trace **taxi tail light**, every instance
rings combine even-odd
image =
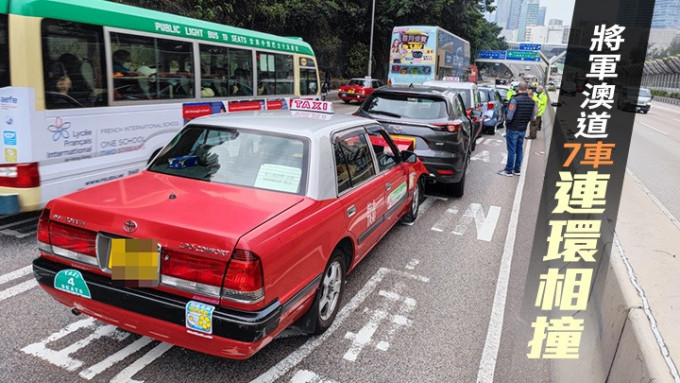
[[[222,298],[242,303],[256,303],[260,301],[264,298],[264,280],[261,259],[255,254],[246,250],[237,249],[233,254],[229,263],[224,282],[222,292]]]
[[[163,277],[169,277],[173,278],[163,278],[164,285],[171,281],[170,285],[187,290],[196,290],[196,292],[205,292],[206,289],[202,289],[196,284],[212,286],[215,294],[219,294],[219,288],[222,284],[225,267],[225,261],[214,260],[203,257],[193,256],[177,251],[164,248],[162,251],[161,273]],[[191,283],[180,283],[185,281]],[[182,281],[176,281],[178,279]]]
[[[441,130],[445,129],[449,132],[454,133],[460,130],[461,125],[461,121],[448,121],[450,122],[443,123],[439,123],[431,124],[437,127],[443,129]]]
[[[40,180],[38,168],[38,162],[33,163],[19,164],[0,164],[0,186],[4,187],[21,188],[31,188],[40,186]]]
[[[82,260],[82,255],[92,257],[96,257],[96,232],[49,220],[49,243],[56,254],[79,260]],[[38,236],[40,238],[41,234],[39,229]],[[41,215],[40,222],[44,218]],[[46,213],[49,215],[49,211]]]
[[[487,105],[488,109],[493,109],[495,107],[495,103],[491,102],[490,101]]]
[[[52,252],[50,238],[49,230],[50,214],[50,209],[44,208],[42,212],[38,221],[37,230],[37,235],[38,245],[39,249],[48,252]]]

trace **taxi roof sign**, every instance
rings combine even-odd
[[[333,113],[333,106],[332,102],[326,101],[319,101],[304,99],[292,99],[291,102],[290,109],[293,110],[311,112],[329,113]]]

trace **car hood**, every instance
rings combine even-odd
[[[172,244],[181,241],[212,247],[231,250],[240,237],[303,200],[304,196],[206,182],[146,171],[139,174],[80,191],[52,201],[50,214],[69,218],[83,227],[93,231],[100,231],[128,237],[156,239]],[[133,233],[126,232],[124,223],[130,220],[135,221],[138,229]]]

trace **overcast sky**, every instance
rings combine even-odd
[[[540,6],[547,6],[545,21],[545,25],[548,25],[549,19],[559,19],[563,20],[565,25],[570,25],[573,13],[574,7],[574,0],[540,0]]]

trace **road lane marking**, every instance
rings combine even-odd
[[[82,365],[83,361],[70,357],[69,353],[62,352],[65,350],[55,350],[47,348],[48,344],[57,340],[61,339],[74,332],[80,329],[95,327],[95,318],[87,318],[82,320],[72,323],[57,332],[52,334],[39,342],[31,344],[21,349],[22,352],[38,357],[47,361],[52,364],[70,371],[74,371]],[[81,344],[80,349],[87,344]]]
[[[290,383],[338,383],[337,381],[330,379],[323,378],[317,374],[311,371],[307,370],[298,370],[293,376],[290,381]]]
[[[14,222],[0,226],[0,230],[7,229],[5,228],[15,227],[22,224],[30,222],[34,222],[37,226],[37,216],[35,217],[29,218],[19,221]]]
[[[297,349],[268,370],[250,382],[253,383],[270,383],[275,381],[296,366],[329,338],[342,324],[347,319],[351,313],[355,311],[376,288],[378,284],[382,281],[387,274],[393,274],[412,279],[428,282],[430,278],[402,271],[385,268],[380,268],[376,272],[364,285],[358,293],[339,311],[333,324],[322,334],[316,337],[310,339]]]
[[[37,281],[34,279],[29,280],[1,291],[0,292],[0,301],[9,298],[26,291],[35,287],[38,285]]]
[[[492,238],[500,216],[501,207],[495,206],[491,206],[489,209],[488,215],[484,216],[484,210],[481,204],[477,203],[471,203],[465,211],[462,217],[456,225],[452,233],[456,235],[462,235],[467,231],[469,227],[474,221],[477,233],[477,239],[490,242]]]
[[[521,175],[516,188],[516,192],[513,204],[500,267],[486,339],[478,371],[477,383],[490,383],[494,381],[495,366],[497,361],[503,324],[506,300],[515,242],[517,234],[518,224],[518,219],[526,174],[525,170]],[[528,156],[524,156],[522,166],[523,169],[527,169]],[[531,152],[531,141],[529,141],[525,150]]]
[[[653,127],[649,125],[642,122],[640,122],[640,124],[646,127],[664,135],[668,135],[668,133],[664,131]]]
[[[153,341],[153,339],[146,337],[141,337],[134,342],[98,363],[80,372],[79,376],[85,379],[90,380],[102,372],[136,352]]]
[[[25,267],[24,267],[2,275],[0,275],[0,285],[15,279],[22,277],[22,276],[30,274],[32,271],[32,266],[30,265]]]
[[[123,370],[117,375],[111,379],[110,383],[142,383],[143,381],[134,380],[132,377],[148,365],[160,357],[166,352],[172,348],[173,344],[162,342],[158,345],[132,364]]]

